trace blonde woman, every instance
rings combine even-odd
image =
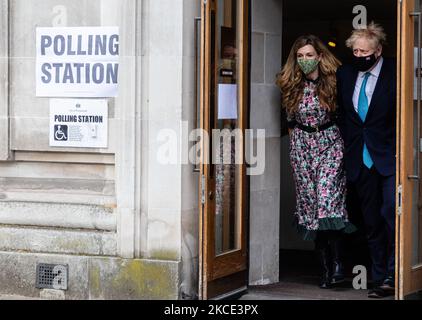
[[[297,202],[295,215],[298,226],[305,240],[315,240],[315,247],[320,259],[322,271],[320,288],[329,288],[332,284],[336,284],[344,281],[344,272],[341,257],[340,241],[342,232],[351,232],[354,228],[349,222],[345,205],[346,193],[346,179],[343,166],[344,144],[338,128],[333,119],[336,109],[336,70],[341,64],[316,36],[309,35],[300,37],[295,41],[285,66],[277,77],[277,84],[281,89],[283,106],[286,110],[290,129],[290,155],[296,187]]]

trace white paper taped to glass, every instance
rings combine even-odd
[[[218,119],[238,119],[237,104],[237,84],[218,84]]]

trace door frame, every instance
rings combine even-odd
[[[229,295],[238,293],[247,290],[249,263],[248,250],[249,243],[248,239],[249,225],[249,178],[246,174],[246,164],[241,165],[239,186],[240,190],[240,232],[239,239],[240,248],[215,256],[215,223],[214,215],[215,209],[215,203],[209,195],[213,192],[213,186],[209,174],[209,169],[213,164],[208,160],[212,158],[210,151],[209,140],[202,137],[201,142],[199,188],[199,299],[224,298]],[[242,146],[242,152],[244,162],[245,140],[246,136],[245,130],[249,128],[250,64],[250,0],[231,0],[237,2],[240,21],[236,24],[240,27],[238,31],[240,38],[238,50],[239,62],[240,67],[237,73],[239,77],[239,84],[238,103],[240,109],[237,127],[243,131]],[[201,0],[201,7],[200,91],[200,127],[211,136],[210,129],[210,93],[212,89],[211,78],[211,72],[216,72],[216,63],[215,70],[211,70],[212,63],[211,58],[211,11],[216,9],[212,7],[215,0]]]
[[[422,264],[416,267],[412,267],[412,242],[413,238],[412,223],[413,192],[414,184],[422,182],[419,174],[420,168],[415,175],[413,154],[414,138],[414,112],[413,108],[414,100],[414,44],[415,36],[414,29],[415,21],[411,14],[414,10],[414,0],[403,0],[398,2],[398,41],[397,68],[398,72],[397,83],[397,173],[396,245],[396,299],[401,300],[422,289]],[[422,24],[422,13],[419,13],[420,20]],[[420,185],[419,187],[419,202],[420,200]],[[422,32],[422,25],[418,29]],[[420,158],[420,149],[418,154]]]
[[[400,300],[405,298],[407,294],[412,293],[422,287],[422,265],[414,271],[411,265],[411,243],[412,233],[410,217],[411,217],[412,197],[411,181],[408,181],[408,177],[413,170],[413,158],[412,154],[413,136],[405,133],[413,131],[413,110],[403,107],[409,104],[410,99],[413,95],[413,19],[406,16],[412,7],[412,0],[397,0],[397,126],[396,213],[396,289],[395,298]],[[209,265],[208,257],[210,253],[205,241],[212,230],[206,212],[206,200],[209,189],[204,173],[208,171],[208,165],[204,160],[209,158],[208,150],[204,144],[204,139],[201,139],[201,158],[199,182],[199,290],[199,299],[208,299],[207,290],[207,283],[210,275],[208,271]],[[210,69],[205,66],[210,64],[210,55],[205,53],[210,52],[210,41],[202,41],[200,52],[200,106],[206,106],[200,108],[200,121],[201,127],[209,131],[209,127],[205,120],[209,118],[209,102],[206,94],[210,89]],[[244,128],[249,128],[250,94],[250,40],[251,27],[250,0],[246,1],[247,21],[243,34],[248,49],[241,53],[247,62],[242,87],[245,92],[241,95],[246,100],[243,101],[246,118]],[[247,175],[243,182],[244,188],[242,195],[245,212],[245,229],[244,244],[246,251],[246,272],[249,268],[249,260],[247,252],[249,248],[249,179]],[[205,33],[210,33],[209,15],[206,11],[206,5],[211,0],[201,0],[201,39],[205,40]],[[411,50],[408,49],[411,43]]]

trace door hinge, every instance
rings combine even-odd
[[[201,175],[201,204],[205,204],[205,175]]]
[[[398,188],[398,215],[401,216],[402,214],[402,195],[403,189],[402,185],[399,185]]]

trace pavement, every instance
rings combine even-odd
[[[38,298],[34,298],[22,296],[14,295],[0,295],[0,300],[41,300]]]
[[[317,286],[318,280],[316,277],[316,281],[300,282],[294,282],[284,281],[274,285],[250,287],[247,293],[238,300],[375,300],[367,297],[368,290],[353,290],[351,281],[347,281],[343,284],[331,289],[321,289]],[[394,300],[394,296],[390,296],[382,299],[383,300]]]
[[[367,297],[368,290],[356,290],[352,288],[352,282],[350,279],[341,285],[331,289],[321,289],[317,286],[318,278],[313,276],[300,277],[300,279],[286,280],[276,284],[263,286],[253,286],[249,287],[247,292],[238,298],[240,300],[374,300]],[[0,295],[0,300],[43,300],[40,298],[34,298],[15,295]],[[56,296],[45,296],[46,300],[54,300]],[[383,300],[394,300],[394,296],[390,296],[382,299]]]

